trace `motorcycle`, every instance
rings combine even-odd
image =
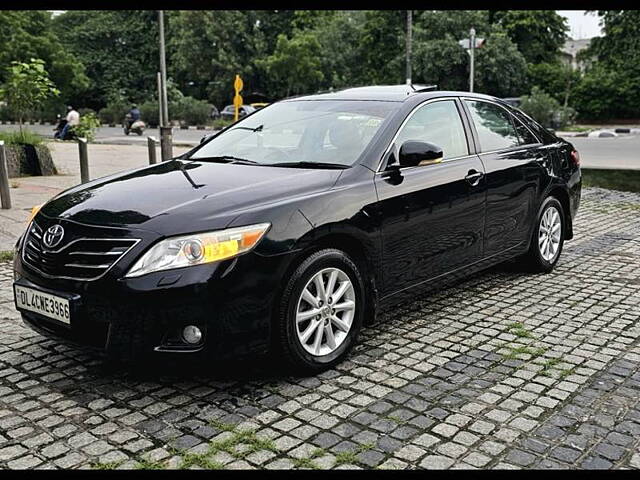
[[[124,120],[123,125],[125,135],[130,135],[128,134],[132,132],[137,134],[142,135],[147,125],[140,119],[133,121],[131,114],[127,113]]]
[[[72,128],[68,129],[66,133],[64,138],[61,137],[62,132],[67,122],[66,118],[59,114],[57,116],[57,124],[54,130],[54,136],[53,134],[54,139],[65,140],[75,140],[77,137],[75,133]]]

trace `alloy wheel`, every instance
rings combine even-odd
[[[300,343],[307,352],[314,356],[322,356],[332,353],[345,341],[351,328],[354,317],[356,305],[355,289],[347,274],[338,268],[325,268],[314,275],[307,283],[303,289],[297,304],[296,315],[296,330]]]
[[[559,250],[562,228],[562,223],[560,215],[556,207],[550,206],[543,214],[540,222],[538,236],[538,243],[540,254],[545,261],[552,263],[557,255]]]

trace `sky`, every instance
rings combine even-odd
[[[586,10],[558,10],[557,13],[567,18],[570,29],[569,36],[574,39],[592,38],[593,37],[602,35],[601,29],[598,24],[599,22],[599,17],[594,13],[585,14]]]

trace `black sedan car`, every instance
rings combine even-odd
[[[571,239],[581,191],[579,156],[570,143],[554,136],[522,112],[493,97],[473,93],[436,91],[404,85],[359,88],[285,100],[268,106],[217,133],[187,153],[168,162],[109,176],[67,190],[46,203],[35,215],[15,248],[15,303],[26,323],[44,334],[98,347],[114,354],[186,352],[219,356],[275,351],[292,364],[314,372],[339,362],[356,342],[360,329],[376,319],[376,311],[511,258],[530,270],[549,273],[557,263],[565,240]]]

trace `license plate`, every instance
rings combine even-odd
[[[17,308],[26,310],[37,313],[46,317],[57,320],[70,326],[70,303],[68,299],[54,295],[30,288],[24,287],[16,284],[14,287],[15,300]]]

